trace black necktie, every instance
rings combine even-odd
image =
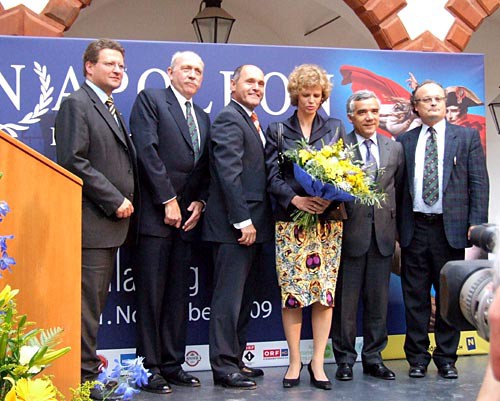
[[[438,164],[438,152],[436,138],[436,130],[430,126],[428,130],[428,137],[426,141],[425,152],[423,176],[422,196],[423,200],[427,205],[431,206],[435,204],[439,198],[439,187]]]
[[[186,118],[191,139],[195,156],[195,160],[198,160],[200,151],[200,147],[198,131],[194,118],[191,111],[192,106],[190,102],[186,102]]]
[[[366,155],[365,166],[366,166],[365,170],[368,175],[374,180],[377,178],[377,165],[376,160],[374,156],[371,151],[371,146],[374,145],[373,141],[370,139],[365,139],[364,143],[366,147]]]

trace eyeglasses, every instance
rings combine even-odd
[[[417,99],[415,99],[416,102],[420,102],[426,104],[432,103],[434,100],[436,103],[444,101],[446,98],[447,97],[442,97],[436,96],[434,97],[428,97]]]
[[[117,63],[111,62],[98,62],[110,70],[115,70],[113,69],[118,68],[120,71],[125,72],[127,71],[127,67],[125,65]]]

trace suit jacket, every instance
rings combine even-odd
[[[171,88],[161,89],[145,89],[138,94],[131,112],[130,125],[138,156],[140,182],[141,206],[139,213],[139,234],[170,238],[175,228],[164,223],[164,203],[176,196],[185,222],[190,213],[186,210],[192,201],[205,200],[207,196],[208,180],[208,157],[206,146],[208,140],[210,123],[208,115],[196,104],[193,109],[199,126],[201,156],[195,164],[194,151],[186,119],[180,105]],[[182,237],[187,241],[194,238],[196,231],[185,232],[181,230]]]
[[[275,218],[280,221],[292,221],[291,214],[297,209],[291,203],[293,196],[308,196],[300,184],[295,180],[293,170],[293,164],[287,159],[280,169],[278,161],[278,127],[280,123],[273,123],[269,125],[266,134],[266,165],[268,176],[268,190],[276,201],[273,205]],[[311,133],[308,144],[320,150],[324,145],[337,142],[341,138],[345,140],[345,130],[341,120],[334,118],[325,118],[319,114],[316,114],[313,124]],[[291,117],[281,123],[283,126],[283,135],[282,152],[298,147],[296,142],[304,138],[300,126],[296,111]],[[333,210],[339,206],[339,202],[332,202],[328,209],[319,218],[325,218]]]
[[[117,114],[121,127],[117,123],[95,92],[85,82],[79,89],[63,101],[55,122],[56,147],[58,163],[79,177],[83,180],[82,215],[82,247],[87,248],[108,248],[122,245],[128,233],[130,219],[120,219],[115,216],[115,212],[122,203],[125,197],[134,202],[134,184],[137,180],[137,169],[135,149],[121,115]]]
[[[233,224],[251,219],[256,229],[256,243],[261,243],[272,239],[274,229],[269,199],[266,189],[266,176],[263,145],[254,124],[243,108],[232,100],[217,116],[211,128],[210,153],[210,180],[209,194],[203,229],[203,240],[226,243],[236,243],[241,234],[240,230],[234,228]]]
[[[381,254],[385,256],[393,255],[396,238],[396,195],[395,188],[403,178],[404,164],[404,158],[402,145],[383,135],[376,133],[379,153],[379,172],[377,176],[378,187],[386,194],[386,199],[382,204],[382,208],[368,206],[353,202],[345,202],[347,218],[344,222],[342,245],[342,253],[350,257],[357,257],[366,253],[370,247],[373,220],[375,231],[375,240]],[[346,143],[352,145],[358,144],[354,131],[347,135]],[[355,150],[356,159],[363,161],[358,146]]]
[[[446,123],[444,156],[443,165],[443,178],[442,199],[444,227],[448,243],[454,248],[460,249],[471,245],[466,237],[469,226],[487,222],[488,217],[489,183],[484,153],[477,130]],[[401,247],[408,247],[413,237],[414,229],[413,202],[414,194],[414,176],[415,154],[418,138],[421,128],[418,127],[401,135],[397,139],[403,146],[405,157],[405,172],[402,186],[398,191],[398,211],[397,216]]]

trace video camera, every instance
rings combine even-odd
[[[470,260],[468,261],[452,261],[445,264],[441,272],[440,283],[440,295],[441,315],[448,324],[460,330],[477,330],[479,335],[489,341],[488,311],[493,299],[495,290],[500,280],[494,266],[494,262],[489,260]],[[471,242],[485,251],[490,253],[494,251],[498,235],[498,226],[491,224],[483,224],[472,228],[471,233]]]

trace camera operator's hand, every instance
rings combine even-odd
[[[488,320],[490,328],[490,362],[493,374],[496,380],[500,380],[500,288],[497,288],[494,299],[488,311]]]
[[[489,361],[485,375],[478,397],[476,401],[500,401],[500,318],[500,287],[496,291],[494,299],[488,311],[488,319],[490,330],[490,350]]]

